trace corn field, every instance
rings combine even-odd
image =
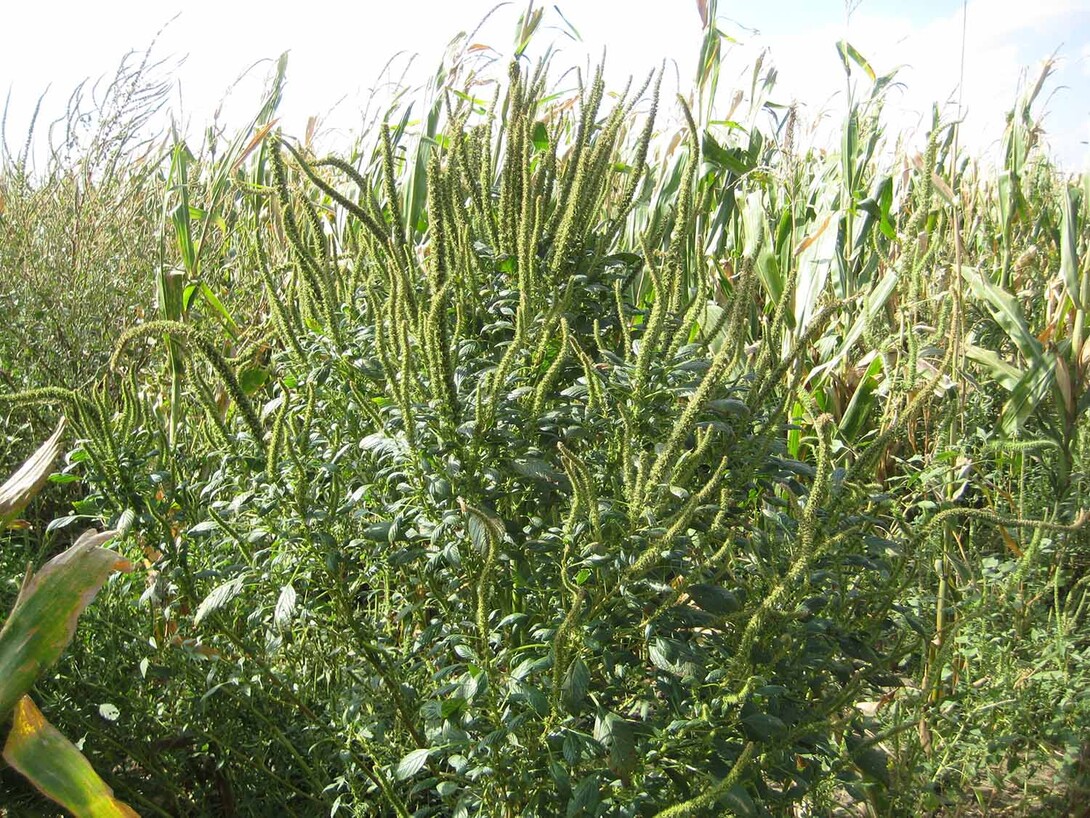
[[[250,122],[232,136],[208,131],[202,144],[154,125],[170,84],[149,52],[123,61],[107,96],[89,110],[78,96],[43,168],[5,147],[0,175],[0,465],[15,476],[1,488],[0,705],[8,734],[0,776],[0,815],[49,814],[51,800],[75,815],[639,816],[1086,815],[1090,798],[1090,327],[1090,174],[1069,175],[1048,163],[1035,108],[1052,66],[1013,93],[999,167],[991,168],[959,147],[958,124],[937,113],[917,148],[884,129],[883,108],[893,82],[847,42],[836,44],[851,87],[835,151],[807,144],[798,107],[778,103],[772,62],[760,60],[727,111],[720,108],[721,33],[708,23],[696,81],[680,97],[667,93],[661,70],[608,89],[602,67],[567,70],[541,42],[541,9],[521,16],[510,63],[460,41],[425,87],[399,89],[349,147],[328,154],[276,127],[288,62],[281,57]]]

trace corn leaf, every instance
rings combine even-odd
[[[968,359],[975,361],[985,367],[995,381],[1008,391],[1013,391],[1024,376],[1024,372],[1012,364],[1002,359],[996,352],[967,343],[965,351]]]
[[[24,695],[16,704],[12,725],[3,753],[4,760],[29,780],[45,795],[71,812],[78,818],[131,818],[139,815],[132,808],[115,798],[112,790],[97,774],[78,748],[47,721],[29,697]]]
[[[846,73],[851,76],[851,63],[853,62],[862,69],[872,82],[877,78],[875,72],[867,60],[849,43],[845,40],[841,40],[837,42],[836,47]]]
[[[0,531],[23,510],[48,479],[54,463],[61,454],[61,440],[67,420],[62,418],[53,434],[0,488]]]
[[[1054,381],[1055,369],[1055,358],[1052,359],[1043,359],[1028,370],[1016,384],[1008,401],[1004,404],[1001,415],[1001,425],[1005,434],[1012,437],[1048,396]]]
[[[129,570],[130,564],[116,553],[100,546],[115,535],[114,531],[101,532],[87,531],[68,550],[49,561],[41,570],[26,581],[0,634],[0,714],[6,714],[33,685],[40,674],[60,657],[73,636],[78,618],[110,574],[116,570]]]
[[[1087,294],[1083,292],[1083,285],[1079,278],[1079,268],[1077,243],[1079,228],[1077,217],[1078,207],[1077,188],[1068,188],[1061,197],[1061,239],[1060,243],[1061,257],[1061,271],[1070,297],[1077,308],[1083,310],[1087,308],[1086,298]]]
[[[962,267],[962,274],[972,290],[975,297],[983,302],[997,322],[1027,361],[1037,364],[1043,363],[1044,359],[1042,346],[1028,326],[1021,307],[1016,298],[995,284],[981,272],[972,268]]]

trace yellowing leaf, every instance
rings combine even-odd
[[[38,492],[51,473],[54,463],[61,453],[61,439],[67,422],[62,418],[53,434],[0,488],[0,530],[22,510]]]
[[[47,721],[29,697],[23,696],[16,705],[12,725],[3,753],[4,760],[25,777],[42,793],[80,818],[138,818],[138,814],[132,808],[115,798],[112,790],[97,774],[76,746]]]
[[[129,570],[130,564],[116,553],[100,546],[115,535],[114,531],[99,533],[91,530],[84,533],[71,548],[51,560],[25,583],[0,634],[0,719],[32,687],[39,675],[59,658],[72,638],[78,618],[113,570]]]

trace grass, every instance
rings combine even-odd
[[[0,551],[8,578],[55,552],[76,520],[131,524],[121,549],[143,569],[110,580],[37,700],[123,799],[145,814],[262,814],[272,802],[287,814],[658,815],[836,813],[962,815],[1077,810],[1085,792],[1089,670],[1085,324],[1090,176],[1066,177],[1044,159],[1033,106],[1047,75],[1015,97],[1001,169],[987,170],[957,148],[957,125],[936,117],[921,153],[892,149],[881,111],[890,80],[845,42],[839,52],[856,69],[839,152],[802,145],[795,110],[776,107],[772,68],[757,65],[746,111],[724,116],[712,106],[723,44],[710,24],[691,101],[661,99],[657,75],[612,95],[594,72],[557,83],[549,60],[512,68],[457,48],[425,90],[400,94],[347,152],[323,158],[273,126],[284,61],[246,129],[194,152],[180,137],[138,139],[162,88],[151,63],[124,64],[95,136],[54,154],[43,174],[8,153],[0,177],[3,268],[24,270],[3,305],[0,399],[11,461],[64,409],[76,431],[53,497]],[[541,16],[521,19],[516,46],[530,54]],[[12,782],[11,809],[35,802]]]

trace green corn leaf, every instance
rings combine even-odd
[[[846,73],[850,76],[851,72],[851,63],[853,62],[857,65],[864,71],[871,81],[876,81],[876,73],[866,59],[849,43],[845,40],[841,40],[837,42],[836,47],[839,54]]]
[[[78,748],[47,721],[29,697],[23,696],[16,705],[11,729],[3,753],[4,760],[25,777],[43,794],[72,813],[78,818],[131,818],[139,815],[132,808],[115,798],[112,790],[97,774]]]
[[[1083,310],[1087,308],[1086,295],[1083,291],[1083,286],[1079,279],[1079,271],[1077,243],[1079,232],[1077,216],[1078,210],[1078,189],[1068,187],[1061,197],[1061,239],[1060,243],[1061,259],[1061,271],[1070,297],[1077,308]]]
[[[1030,329],[1026,321],[1021,307],[1016,298],[995,284],[979,270],[963,266],[962,273],[976,298],[983,302],[997,322],[1016,346],[1027,361],[1041,363],[1044,359],[1042,346]]]
[[[862,336],[867,325],[882,310],[896,289],[899,278],[897,271],[891,267],[886,272],[881,279],[867,294],[864,299],[863,309],[857,316],[834,355],[828,360],[813,369],[808,379],[812,383],[823,373],[834,369],[845,357]]]
[[[967,358],[976,362],[985,367],[993,379],[1008,391],[1013,391],[1024,375],[1024,371],[1012,364],[1002,359],[995,351],[982,348],[971,344],[967,344],[965,350]]]
[[[1001,415],[1001,425],[1004,432],[1009,436],[1015,435],[1025,422],[1049,396],[1055,375],[1055,359],[1042,359],[1027,371],[1015,385],[1010,397],[1003,407]]]
[[[845,409],[839,425],[844,439],[850,441],[857,440],[875,402],[875,395],[880,383],[878,376],[882,370],[884,361],[881,355],[875,355]]]
[[[115,531],[97,532],[90,530],[82,535],[73,546],[47,563],[41,570],[26,581],[0,634],[0,714],[7,713],[32,686],[43,671],[60,657],[73,636],[78,618],[110,574],[116,570],[128,570],[131,564],[116,553],[100,546],[115,536]]]

